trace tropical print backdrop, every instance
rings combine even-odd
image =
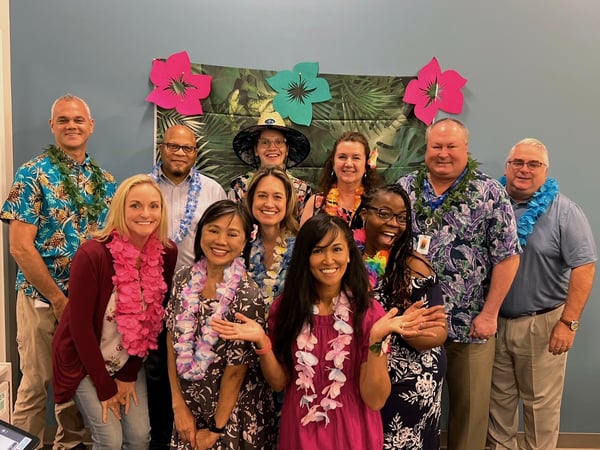
[[[290,170],[294,175],[314,185],[318,182],[319,172],[336,139],[345,131],[352,130],[361,132],[366,136],[372,148],[377,148],[379,153],[377,168],[386,180],[391,182],[413,169],[422,162],[425,148],[424,133],[426,125],[413,114],[414,105],[403,102],[406,86],[414,77],[340,75],[334,74],[316,74],[318,63],[301,63],[291,71],[286,71],[288,80],[282,79],[282,72],[242,68],[225,67],[191,63],[191,75],[197,77],[201,74],[209,85],[202,97],[198,90],[196,101],[201,98],[200,114],[183,114],[174,107],[167,109],[156,105],[156,131],[155,142],[161,142],[164,131],[173,124],[185,124],[196,133],[199,148],[197,166],[202,172],[217,180],[227,189],[231,179],[250,170],[235,155],[232,148],[232,139],[242,129],[256,124],[261,113],[275,109],[284,117],[286,124],[303,132],[311,142],[311,153],[301,165]],[[171,82],[169,89],[176,90],[177,86],[184,92],[191,85],[180,71],[179,79]],[[279,86],[287,82],[290,88],[276,90],[273,86],[279,76]],[[153,83],[157,86],[156,78],[151,76]],[[308,74],[308,64],[313,72]],[[300,73],[302,65],[305,71]]]

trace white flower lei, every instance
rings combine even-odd
[[[343,404],[335,399],[339,396],[347,378],[343,372],[343,364],[350,352],[346,349],[352,342],[353,329],[348,322],[351,310],[348,299],[342,291],[339,296],[333,299],[334,311],[334,328],[338,333],[337,337],[329,341],[331,349],[325,354],[325,360],[333,362],[333,367],[327,367],[330,371],[328,379],[332,382],[321,391],[323,396],[318,404],[312,404],[318,395],[315,391],[314,380],[315,371],[314,367],[318,365],[319,359],[311,352],[318,341],[312,331],[309,323],[305,323],[300,333],[296,339],[298,350],[295,354],[297,363],[294,367],[298,374],[296,382],[299,391],[304,391],[300,403],[300,408],[305,407],[309,410],[301,420],[301,424],[305,426],[311,422],[325,421],[325,425],[329,424],[328,411],[342,407]],[[318,314],[318,307],[314,306],[313,314]]]

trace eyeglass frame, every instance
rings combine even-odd
[[[192,146],[182,145],[177,144],[168,142],[163,142],[159,145],[163,145],[168,151],[172,153],[176,153],[180,150],[181,150],[186,154],[190,154],[194,153],[197,149],[196,145]]]
[[[408,221],[408,216],[406,211],[397,214],[392,212],[389,208],[379,208],[372,206],[366,206],[366,208],[371,210],[376,211],[377,216],[386,223],[392,221],[390,220],[395,219],[398,224],[402,225],[406,225]],[[389,218],[382,217],[382,210],[384,213],[384,215],[390,214]]]
[[[256,142],[256,146],[268,148],[272,145],[271,144],[275,146],[275,148],[280,148],[286,145],[287,145],[287,141],[285,138],[281,139],[278,138],[273,140],[272,139],[264,138],[258,138]],[[266,143],[261,143],[261,141],[265,142],[266,140]]]
[[[535,160],[525,162],[524,160],[520,159],[515,159],[511,160],[507,160],[506,164],[511,165],[511,167],[513,167],[517,169],[521,169],[522,168],[526,165],[528,169],[532,170],[536,170],[541,168],[545,166],[547,166],[547,164],[541,161]],[[533,166],[530,164],[534,164]]]

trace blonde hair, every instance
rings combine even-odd
[[[104,227],[92,236],[100,242],[106,241],[114,230],[122,235],[127,236],[129,234],[125,219],[126,198],[133,187],[143,184],[149,184],[159,193],[161,201],[161,217],[159,225],[155,233],[157,237],[164,246],[169,247],[167,209],[163,195],[158,185],[154,179],[147,175],[143,174],[139,174],[130,177],[123,181],[118,187],[111,203]]]

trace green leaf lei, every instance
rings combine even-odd
[[[90,156],[89,160],[92,173],[90,178],[93,186],[93,199],[92,203],[86,203],[81,191],[72,180],[70,167],[73,163],[62,150],[53,145],[49,145],[45,150],[52,164],[56,166],[63,178],[63,186],[75,210],[75,213],[83,216],[86,215],[89,221],[96,221],[106,207],[105,199],[106,181],[103,172]]]
[[[467,172],[460,182],[448,194],[439,207],[433,211],[430,205],[423,201],[423,196],[424,184],[427,174],[427,169],[425,165],[417,172],[414,188],[415,190],[416,200],[413,206],[417,216],[425,216],[427,226],[434,222],[440,222],[443,215],[450,210],[454,203],[460,203],[464,197],[464,193],[469,182],[475,178],[475,172],[480,163],[468,156],[467,167]]]

